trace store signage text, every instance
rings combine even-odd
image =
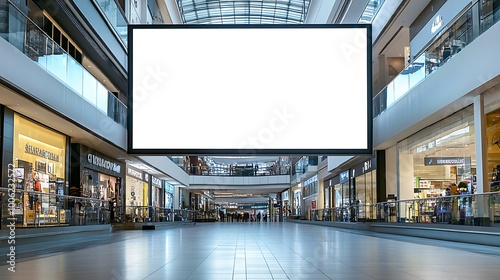
[[[138,178],[142,180],[143,176],[142,178],[142,173],[133,169],[129,168],[127,168],[127,174],[134,177]]]
[[[442,140],[438,139],[439,140],[429,142],[428,144],[423,145],[416,148],[416,152],[419,153],[424,152],[437,146],[440,145]]]
[[[471,158],[469,157],[425,157],[424,160],[424,164],[425,166],[438,165],[459,165],[470,164]]]
[[[59,155],[53,153],[31,145],[28,143],[26,143],[25,148],[25,152],[31,154],[48,159],[49,160],[55,161],[59,162]]]
[[[118,164],[102,158],[96,155],[90,153],[87,155],[87,159],[89,163],[99,167],[101,167],[120,174],[121,166]]]
[[[441,15],[437,15],[434,19],[434,20],[431,27],[431,34],[435,33],[441,26],[442,28],[443,23],[443,19]]]
[[[153,176],[152,177],[152,185],[156,186],[161,187],[161,179],[157,178]]]
[[[369,161],[365,161],[363,164],[363,172],[365,172],[371,169],[372,169],[372,160],[367,160]]]
[[[348,181],[349,181],[349,170],[347,170],[341,173],[340,174],[340,183],[344,183]]]

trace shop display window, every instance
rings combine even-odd
[[[376,203],[376,171],[370,171],[359,176],[355,178],[356,183],[356,199],[355,203],[359,208],[359,219],[376,219],[374,210],[372,206]]]
[[[490,189],[491,192],[495,192],[500,191],[500,109],[498,109],[486,115],[486,127],[488,143],[488,151],[487,156],[488,168],[487,166],[489,172],[488,177]]]
[[[63,202],[57,200],[55,194],[64,194],[65,168],[66,136],[53,131],[27,119],[17,114],[14,114],[14,126],[13,159],[15,183],[18,190],[28,191],[21,194],[16,195],[16,212],[17,223],[26,226],[30,226],[50,224],[55,224],[60,222],[58,210],[64,208]]]
[[[461,194],[455,186],[462,182],[468,183],[467,193],[474,193],[476,173],[475,160],[475,142],[473,114],[473,105],[462,110],[422,130],[399,143],[399,151],[400,199],[425,198],[457,194]]]

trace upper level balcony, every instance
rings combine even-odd
[[[292,173],[291,179],[291,183],[294,184],[300,183],[300,182],[317,173],[318,169],[318,163],[319,157],[317,156],[302,156],[295,164]]]
[[[385,148],[399,138],[407,136],[438,120],[433,118],[439,110],[448,108],[452,112],[472,103],[471,95],[476,89],[500,74],[500,70],[497,63],[491,63],[498,59],[499,53],[495,48],[499,43],[500,28],[497,23],[500,17],[500,11],[491,14],[489,18],[477,19],[477,2],[458,19],[443,30],[429,47],[419,55],[395,78],[373,98],[374,136],[374,148],[379,149]],[[407,130],[413,127],[413,131]]]
[[[31,99],[43,104],[69,119],[83,126],[120,147],[126,148],[125,134],[127,107],[113,95],[110,91],[58,45],[27,17],[9,2],[0,13],[1,22],[7,24],[0,24],[0,53],[2,53],[2,62],[0,66],[0,75],[6,83],[16,88]],[[107,128],[102,127],[105,122]]]

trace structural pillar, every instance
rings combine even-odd
[[[483,95],[474,96],[474,125],[476,152],[476,172],[477,194],[488,193],[490,190],[487,177],[488,172],[487,167],[487,144],[486,123],[484,111],[484,99]],[[480,195],[477,199],[476,205],[477,209],[477,215],[474,219],[474,224],[480,226],[489,226],[490,221],[488,196]]]

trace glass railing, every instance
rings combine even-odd
[[[88,102],[118,123],[126,128],[127,107],[110,92],[100,82],[72,57],[67,53],[48,36],[34,23],[9,2],[8,9],[9,30],[5,33],[0,33],[1,37],[26,55],[41,67],[72,89],[74,93],[82,97]]]
[[[108,224],[121,214],[115,213],[109,201],[96,199],[54,194],[33,191],[15,190],[8,188],[0,188],[2,228],[14,221],[16,227],[42,227],[57,226],[80,225],[88,225]]]
[[[116,2],[115,0],[94,0],[94,2],[100,10],[107,20],[108,24],[112,27],[124,45],[127,46],[127,27],[128,23],[124,14],[122,10]]]
[[[174,220],[175,221],[193,222],[196,216],[196,215],[194,210],[175,209],[174,210],[173,212]]]
[[[279,168],[275,165],[271,166],[258,166],[256,167],[252,165],[247,166],[245,165],[234,165],[230,166],[191,166],[188,173],[189,175],[226,176],[262,176],[285,175],[289,175],[289,170],[284,168]]]
[[[492,192],[494,193],[460,195],[418,199],[396,201],[379,203],[375,205],[375,210],[377,214],[377,221],[384,222],[428,223],[437,223],[476,226],[487,226],[500,225],[500,192]]]
[[[313,210],[310,219],[318,221],[327,221],[350,222],[366,221],[392,223],[431,223],[474,226],[500,226],[500,192],[493,192],[491,193],[458,195],[384,202],[379,203],[372,205],[359,205]]]
[[[124,212],[124,222],[129,223],[136,223],[159,222],[167,222],[174,221],[174,213],[172,209],[160,207],[144,206],[126,206]],[[118,209],[122,209],[120,206]]]
[[[298,174],[298,176],[307,172],[309,166],[317,166],[318,164],[318,157],[316,156],[303,156],[296,162],[294,166],[295,172],[293,175]]]
[[[444,35],[435,42],[444,46],[436,50],[436,45],[432,45],[418,57],[412,60],[413,61],[373,98],[373,117],[376,117],[395,103],[415,86],[424,80],[456,55],[464,48],[476,39],[471,31],[476,28],[475,21],[471,19],[473,15],[472,10],[479,4],[477,3],[463,14],[461,18],[440,33]],[[487,19],[483,19],[479,29],[481,34],[498,21],[500,12],[497,12]],[[445,47],[443,42],[448,43]]]
[[[338,207],[323,209],[316,209],[311,211],[311,217],[306,218],[316,221],[325,221],[348,222],[356,222],[360,220],[365,220],[363,221],[372,220],[370,217],[374,216],[374,210],[373,205],[358,205],[354,206],[350,206]]]

